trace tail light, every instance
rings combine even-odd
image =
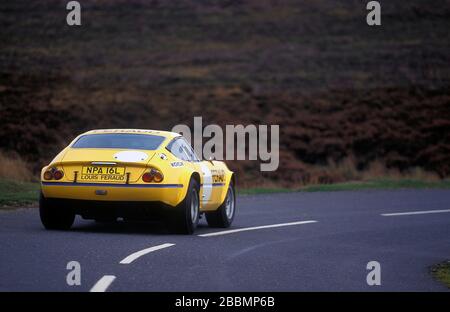
[[[63,171],[59,170],[55,170],[53,174],[53,178],[56,180],[58,180],[62,179],[64,175]]]
[[[147,183],[154,182],[159,183],[163,181],[164,177],[162,173],[158,170],[153,168],[148,172],[144,173],[142,177],[142,180]]]
[[[147,183],[152,182],[153,178],[153,176],[149,173],[151,172],[147,172],[143,174],[142,179],[143,181]]]
[[[43,176],[45,180],[50,180],[54,179],[55,180],[59,180],[63,178],[64,174],[64,172],[55,168],[52,168],[46,171],[45,171]]]
[[[45,180],[51,180],[53,178],[53,174],[52,172],[47,170],[46,172],[45,170],[44,176],[43,176]]]
[[[153,178],[154,182],[158,183],[162,182],[164,178],[163,174],[159,171],[155,169],[153,169],[149,172],[152,174],[153,174]]]

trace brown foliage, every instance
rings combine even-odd
[[[193,116],[202,116],[204,124],[279,124],[281,132],[280,168],[274,173],[260,173],[257,161],[229,162],[230,167],[237,171],[241,185],[265,184],[290,186],[311,183],[329,183],[363,178],[380,173],[398,175],[424,170],[440,177],[450,176],[450,58],[449,47],[450,9],[448,1],[389,1],[383,4],[383,27],[376,29],[364,25],[365,4],[360,1],[226,1],[146,1],[138,0],[84,1],[82,27],[72,28],[64,25],[59,1],[17,1],[2,1],[0,8],[0,145],[2,151],[15,153],[26,161],[35,173],[80,132],[95,128],[133,128],[170,129],[177,123],[193,124]],[[34,12],[27,18],[23,17],[27,12]]]

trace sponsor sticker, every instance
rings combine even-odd
[[[177,167],[181,167],[185,164],[183,162],[179,161],[175,162],[173,162],[172,161],[171,166],[175,168]]]

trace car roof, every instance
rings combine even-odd
[[[138,134],[157,135],[162,136],[168,138],[174,138],[180,136],[182,136],[178,133],[158,130],[142,129],[95,129],[86,132],[80,135],[99,134],[112,134],[117,133]]]

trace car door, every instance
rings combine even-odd
[[[192,147],[188,144],[186,140],[182,137],[180,143],[183,147],[190,160],[196,171],[201,174],[201,182],[200,195],[203,209],[213,209],[217,208],[221,190],[218,183],[215,183],[216,175],[216,171],[214,167],[214,163],[211,161],[202,161],[195,153]]]
[[[225,184],[225,175],[224,170],[216,168],[213,161],[201,161],[196,164],[203,176],[203,186],[202,201],[205,210],[214,210],[221,204],[220,200],[222,195]]]
[[[200,195],[201,207],[204,209],[210,207],[215,204],[214,200],[213,182],[211,170],[208,163],[200,160],[184,137],[177,137],[168,145],[168,149],[179,159],[189,163],[189,165],[193,167],[193,169],[201,175]]]

